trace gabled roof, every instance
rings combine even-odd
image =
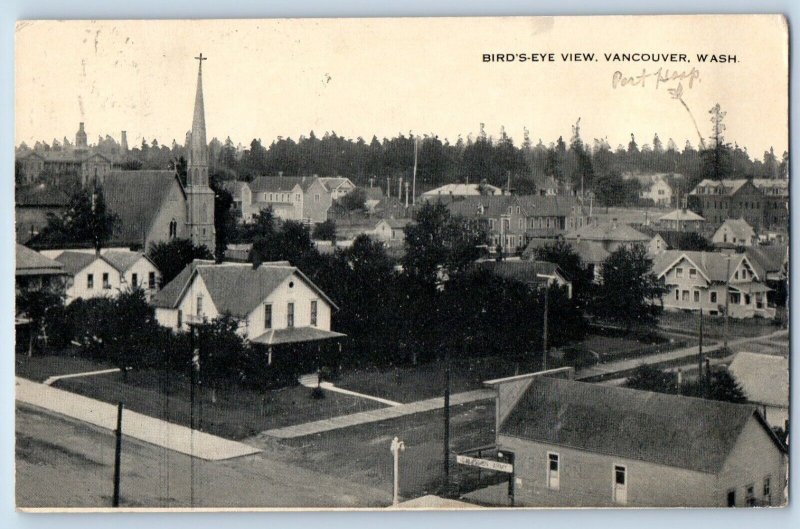
[[[253,193],[274,192],[292,192],[299,185],[304,192],[313,182],[316,177],[295,176],[291,177],[287,176],[259,176],[249,183],[249,187]]]
[[[505,260],[500,262],[492,261],[485,261],[478,264],[479,268],[490,271],[498,276],[530,285],[536,285],[541,284],[545,280],[537,276],[542,275],[550,276],[559,275],[562,279],[567,280],[564,274],[556,264],[545,261],[519,260],[517,261]]]
[[[143,257],[152,263],[152,261],[143,252],[139,252],[118,250],[108,250],[110,251],[103,252],[101,256],[119,272],[125,272]]]
[[[789,365],[788,358],[782,356],[761,354],[746,352],[739,352],[735,356],[728,369],[740,384],[750,402],[766,405],[785,407],[789,407]]]
[[[319,180],[328,191],[331,192],[336,190],[342,186],[348,184],[354,188],[356,186],[351,182],[349,178],[341,177],[319,177]]]
[[[712,188],[716,190],[720,190],[723,192],[715,194],[730,196],[736,193],[742,186],[749,181],[746,179],[733,179],[719,180],[703,179],[690,193],[690,195],[699,195],[698,188]]]
[[[252,342],[269,345],[275,345],[291,343],[300,343],[340,337],[346,336],[344,334],[308,326],[306,327],[294,327],[279,329],[272,329],[253,339]]]
[[[39,206],[66,207],[69,203],[69,198],[66,193],[54,187],[43,184],[40,184],[31,186],[18,188],[15,193],[15,205],[33,207]]]
[[[661,277],[685,258],[710,282],[726,283],[729,279],[729,274],[733,275],[742,260],[746,260],[759,280],[764,280],[765,274],[763,268],[756,263],[747,258],[745,254],[712,252],[708,252],[673,250],[668,250],[654,258],[653,270],[657,277]],[[730,267],[728,267],[728,256],[730,256]]]
[[[442,195],[467,196],[479,196],[481,187],[492,194],[497,194],[501,192],[500,188],[486,183],[478,184],[453,183],[451,184],[447,184],[423,193],[422,196],[427,197]]]
[[[722,230],[726,229],[734,236],[739,240],[743,241],[755,237],[755,230],[743,219],[726,219],[720,227],[718,228],[716,233],[720,233]]]
[[[778,179],[753,179],[752,182],[758,189],[765,193],[765,196],[775,196],[788,197],[789,191],[789,184],[788,180]]]
[[[96,260],[100,258],[95,253],[71,251],[64,251],[54,259],[63,265],[64,271],[73,276],[84,269]]]
[[[780,273],[784,271],[784,267],[788,262],[788,246],[784,245],[771,245],[767,246],[758,246],[748,247],[744,253],[751,258],[751,262],[757,263],[768,273]]]
[[[704,217],[703,217],[692,211],[687,209],[677,209],[662,216],[657,220],[662,221],[705,221]]]
[[[499,428],[499,433],[549,445],[560,446],[621,458],[645,461],[667,466],[714,474],[721,472],[746,425],[755,418],[766,431],[779,450],[784,450],[754,406],[717,401],[560,379],[541,377],[534,380]]]
[[[594,224],[590,223],[566,235],[567,239],[573,240],[605,242],[649,242],[651,237],[641,232],[626,224],[613,223]]]
[[[598,264],[603,262],[611,255],[603,246],[601,242],[595,241],[584,241],[586,240],[576,241],[569,241],[581,259],[584,264]]]
[[[45,161],[50,162],[66,162],[79,163],[94,157],[99,157],[110,163],[111,161],[109,157],[99,152],[76,150],[66,150],[54,151],[34,151],[21,157],[20,159],[25,159],[29,157],[36,156]]]
[[[411,224],[412,220],[410,219],[401,219],[389,218],[387,219],[381,219],[376,223],[376,227],[382,223],[386,223],[390,228],[395,229],[402,229]]]
[[[158,308],[176,308],[191,283],[197,275],[201,277],[217,310],[221,313],[228,313],[233,316],[242,318],[247,316],[273,292],[284,280],[295,274],[336,310],[336,304],[298,269],[285,262],[277,263],[265,263],[254,269],[251,264],[225,263],[217,265],[206,261],[196,261],[186,266],[183,271],[154,296],[152,303]]]
[[[143,243],[173,186],[177,185],[185,197],[185,193],[173,170],[142,170],[140,171],[113,171],[104,179],[103,192],[108,210],[118,216],[119,220],[115,225],[112,240],[127,243]]]
[[[65,273],[64,266],[61,262],[47,258],[43,255],[20,244],[16,244],[15,275],[19,276],[36,275],[60,275]]]

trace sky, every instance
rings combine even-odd
[[[709,109],[718,102],[726,113],[726,140],[738,143],[758,158],[772,145],[779,156],[788,147],[788,33],[782,17],[727,16],[699,17],[578,17],[216,20],[198,21],[19,21],[16,32],[16,143],[67,137],[73,141],[79,122],[84,121],[90,144],[106,133],[119,140],[120,132],[126,129],[130,146],[155,138],[161,143],[183,142],[191,123],[198,61],[193,59],[202,51],[207,137],[230,138],[246,145],[255,137],[269,145],[278,136],[296,138],[313,130],[319,137],[327,130],[349,138],[391,137],[401,133],[434,134],[454,142],[459,136],[476,135],[483,122],[489,135],[498,136],[502,126],[518,145],[526,127],[535,144],[540,138],[547,144],[562,136],[568,142],[572,126],[579,117],[583,141],[606,137],[612,148],[628,142],[632,132],[640,146],[651,141],[656,132],[664,143],[672,137],[681,148],[687,139],[698,144],[693,118],[705,138],[711,131]],[[614,75],[629,78],[661,69],[663,77],[682,73],[683,105],[668,92],[679,80],[655,84],[655,75],[649,75],[642,86],[613,86]],[[604,53],[685,53],[689,62],[608,62]],[[555,53],[554,62],[483,62],[484,53]],[[698,63],[697,53],[736,55],[736,63]],[[595,53],[596,62],[562,61],[561,53]]]

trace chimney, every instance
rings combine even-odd
[[[278,171],[278,176],[281,177],[283,176],[283,171]]]
[[[618,220],[617,218],[613,218],[612,221],[612,230],[616,230],[618,225]]]
[[[403,178],[401,177],[399,177],[398,184],[398,199],[402,199],[402,190]]]
[[[408,208],[409,204],[409,182],[405,182],[405,207]]]
[[[128,151],[127,133],[124,129],[122,132],[121,130],[121,150],[123,153],[127,153]]]
[[[386,178],[387,184],[386,192],[387,196],[387,198],[391,198],[391,190],[390,177],[387,176]]]

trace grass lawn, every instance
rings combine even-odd
[[[211,403],[210,392],[201,386],[196,392],[195,426],[204,431],[231,439],[242,439],[268,429],[317,420],[383,407],[380,403],[373,401],[325,391],[326,398],[317,400],[310,397],[311,390],[300,385],[277,390],[259,392],[241,388],[217,391],[217,403]],[[121,373],[67,379],[56,382],[55,387],[110,403],[123,402],[128,409],[172,422],[189,426],[191,413],[189,379],[177,374],[168,377],[156,370],[129,371],[126,382]],[[107,365],[74,358],[68,360],[64,357],[17,357],[17,375],[42,380],[52,375],[106,368]],[[47,370],[47,365],[54,365],[53,372]],[[67,369],[68,364],[75,370]]]
[[[41,356],[35,355],[31,357],[17,354],[15,362],[15,374],[38,382],[41,382],[52,376],[107,369],[117,367],[108,363],[94,360],[89,360],[81,358],[64,355],[54,356]]]
[[[260,439],[271,455],[291,464],[375,486],[392,491],[393,461],[389,447],[393,437],[398,436],[407,447],[400,457],[400,491],[402,497],[409,498],[436,492],[443,473],[443,409],[378,422],[365,424],[294,439]],[[451,472],[456,473],[455,453],[494,443],[494,403],[490,399],[451,407]]]
[[[414,366],[381,369],[374,368],[351,370],[342,373],[340,378],[334,382],[339,387],[404,403],[436,397],[443,396],[446,383],[446,363],[442,360]],[[534,353],[538,356],[527,362],[516,363],[513,359],[498,357],[455,359],[451,360],[451,394],[483,388],[482,381],[539,370],[541,365],[540,353]]]

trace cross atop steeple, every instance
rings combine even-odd
[[[207,57],[204,57],[202,53],[202,51],[197,58],[196,56],[195,59],[199,61],[199,72],[201,75],[202,71],[202,61],[208,60],[207,59]]]

